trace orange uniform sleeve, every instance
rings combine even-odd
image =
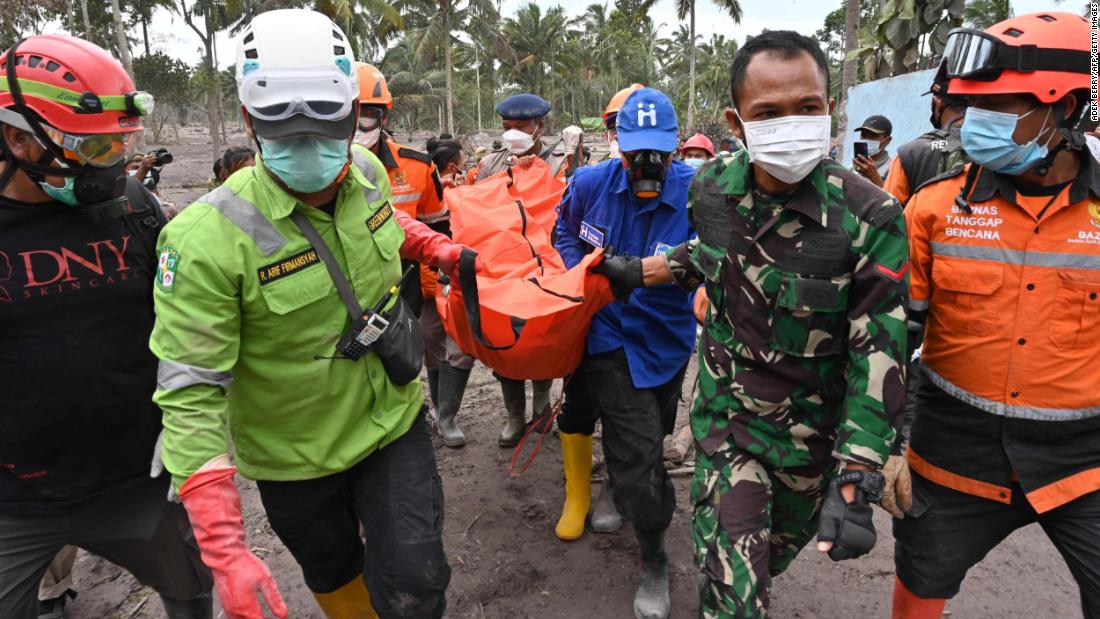
[[[434,164],[430,164],[425,170],[423,179],[420,185],[421,195],[417,207],[417,219],[429,224],[434,224],[449,219],[449,213],[443,201],[443,187],[436,168]]]
[[[910,256],[910,279],[909,314],[910,320],[923,323],[925,314],[928,310],[931,293],[931,284],[933,256],[931,247],[932,227],[935,221],[934,205],[929,198],[934,200],[937,192],[921,191],[914,195],[905,210],[906,225],[909,234]]]
[[[901,161],[901,156],[896,156],[893,161],[886,177],[883,189],[894,197],[901,205],[906,205],[912,195],[912,189]]]

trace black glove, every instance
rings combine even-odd
[[[876,472],[846,471],[834,478],[828,486],[820,516],[818,541],[833,542],[833,546],[828,552],[829,557],[836,562],[859,557],[873,550],[877,538],[872,518],[872,510],[869,503],[880,500],[884,483],[883,474]],[[840,491],[840,487],[852,483],[857,483],[856,496],[852,503],[846,503]]]
[[[603,261],[593,268],[593,272],[603,275],[609,280],[614,295],[619,301],[628,302],[633,290],[644,287],[642,260],[636,257],[614,255],[614,247],[608,247],[605,251]]]

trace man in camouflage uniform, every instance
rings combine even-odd
[[[782,572],[816,532],[824,496],[833,494],[841,512],[861,509],[873,543],[869,506],[847,477],[854,471],[875,471],[886,461],[905,399],[904,370],[908,250],[901,206],[870,182],[825,157],[829,147],[826,62],[816,43],[794,32],[767,32],[744,45],[730,72],[735,109],[726,112],[734,133],[747,137],[748,150],[710,161],[695,175],[689,214],[699,237],[641,262],[614,256],[602,267],[620,296],[635,287],[674,281],[687,290],[705,284],[710,303],[699,348],[699,393],[690,415],[698,452],[691,493],[695,508],[693,530],[698,562],[708,580],[700,591],[702,617],[763,617],[768,611],[770,578]],[[806,171],[797,180],[775,165],[775,153],[795,149],[787,142],[770,151],[760,145],[755,118],[771,123],[764,133],[787,131],[771,119],[820,122],[819,151],[801,164]],[[839,521],[823,516],[820,549],[835,559],[855,557],[871,549],[869,545],[849,554],[834,552],[847,546],[843,535],[832,534],[855,523],[846,516]],[[829,486],[840,461],[846,465],[845,478]],[[756,111],[759,99],[770,99],[768,113]]]

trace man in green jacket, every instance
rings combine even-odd
[[[256,482],[271,526],[302,567],[304,579],[328,617],[441,617],[450,573],[441,540],[443,498],[430,437],[423,420],[420,381],[396,385],[373,350],[358,358],[343,356],[337,345],[352,323],[329,267],[339,270],[359,306],[372,309],[389,297],[401,277],[400,257],[408,257],[451,272],[461,247],[393,209],[387,171],[373,154],[349,151],[358,116],[358,84],[349,47],[341,30],[319,12],[279,9],[258,15],[242,33],[237,62],[238,93],[249,129],[259,146],[255,167],[242,169],[188,208],[165,229],[158,242],[159,264],[154,295],[158,317],[150,346],[160,360],[155,401],[164,412],[163,459],[193,523],[205,563],[213,570],[220,599],[228,617],[261,617],[260,594],[278,617],[288,614],[270,572],[245,544],[235,471]],[[360,524],[366,534],[368,550],[359,537]]]

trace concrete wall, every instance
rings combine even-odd
[[[838,136],[842,141],[840,161],[850,167],[852,158],[852,142],[859,137],[854,131],[869,116],[878,114],[886,116],[893,124],[893,140],[887,150],[896,156],[897,148],[933,128],[930,124],[931,95],[920,96],[930,88],[935,72],[935,68],[857,85],[850,90],[847,108],[848,130],[845,135]]]

